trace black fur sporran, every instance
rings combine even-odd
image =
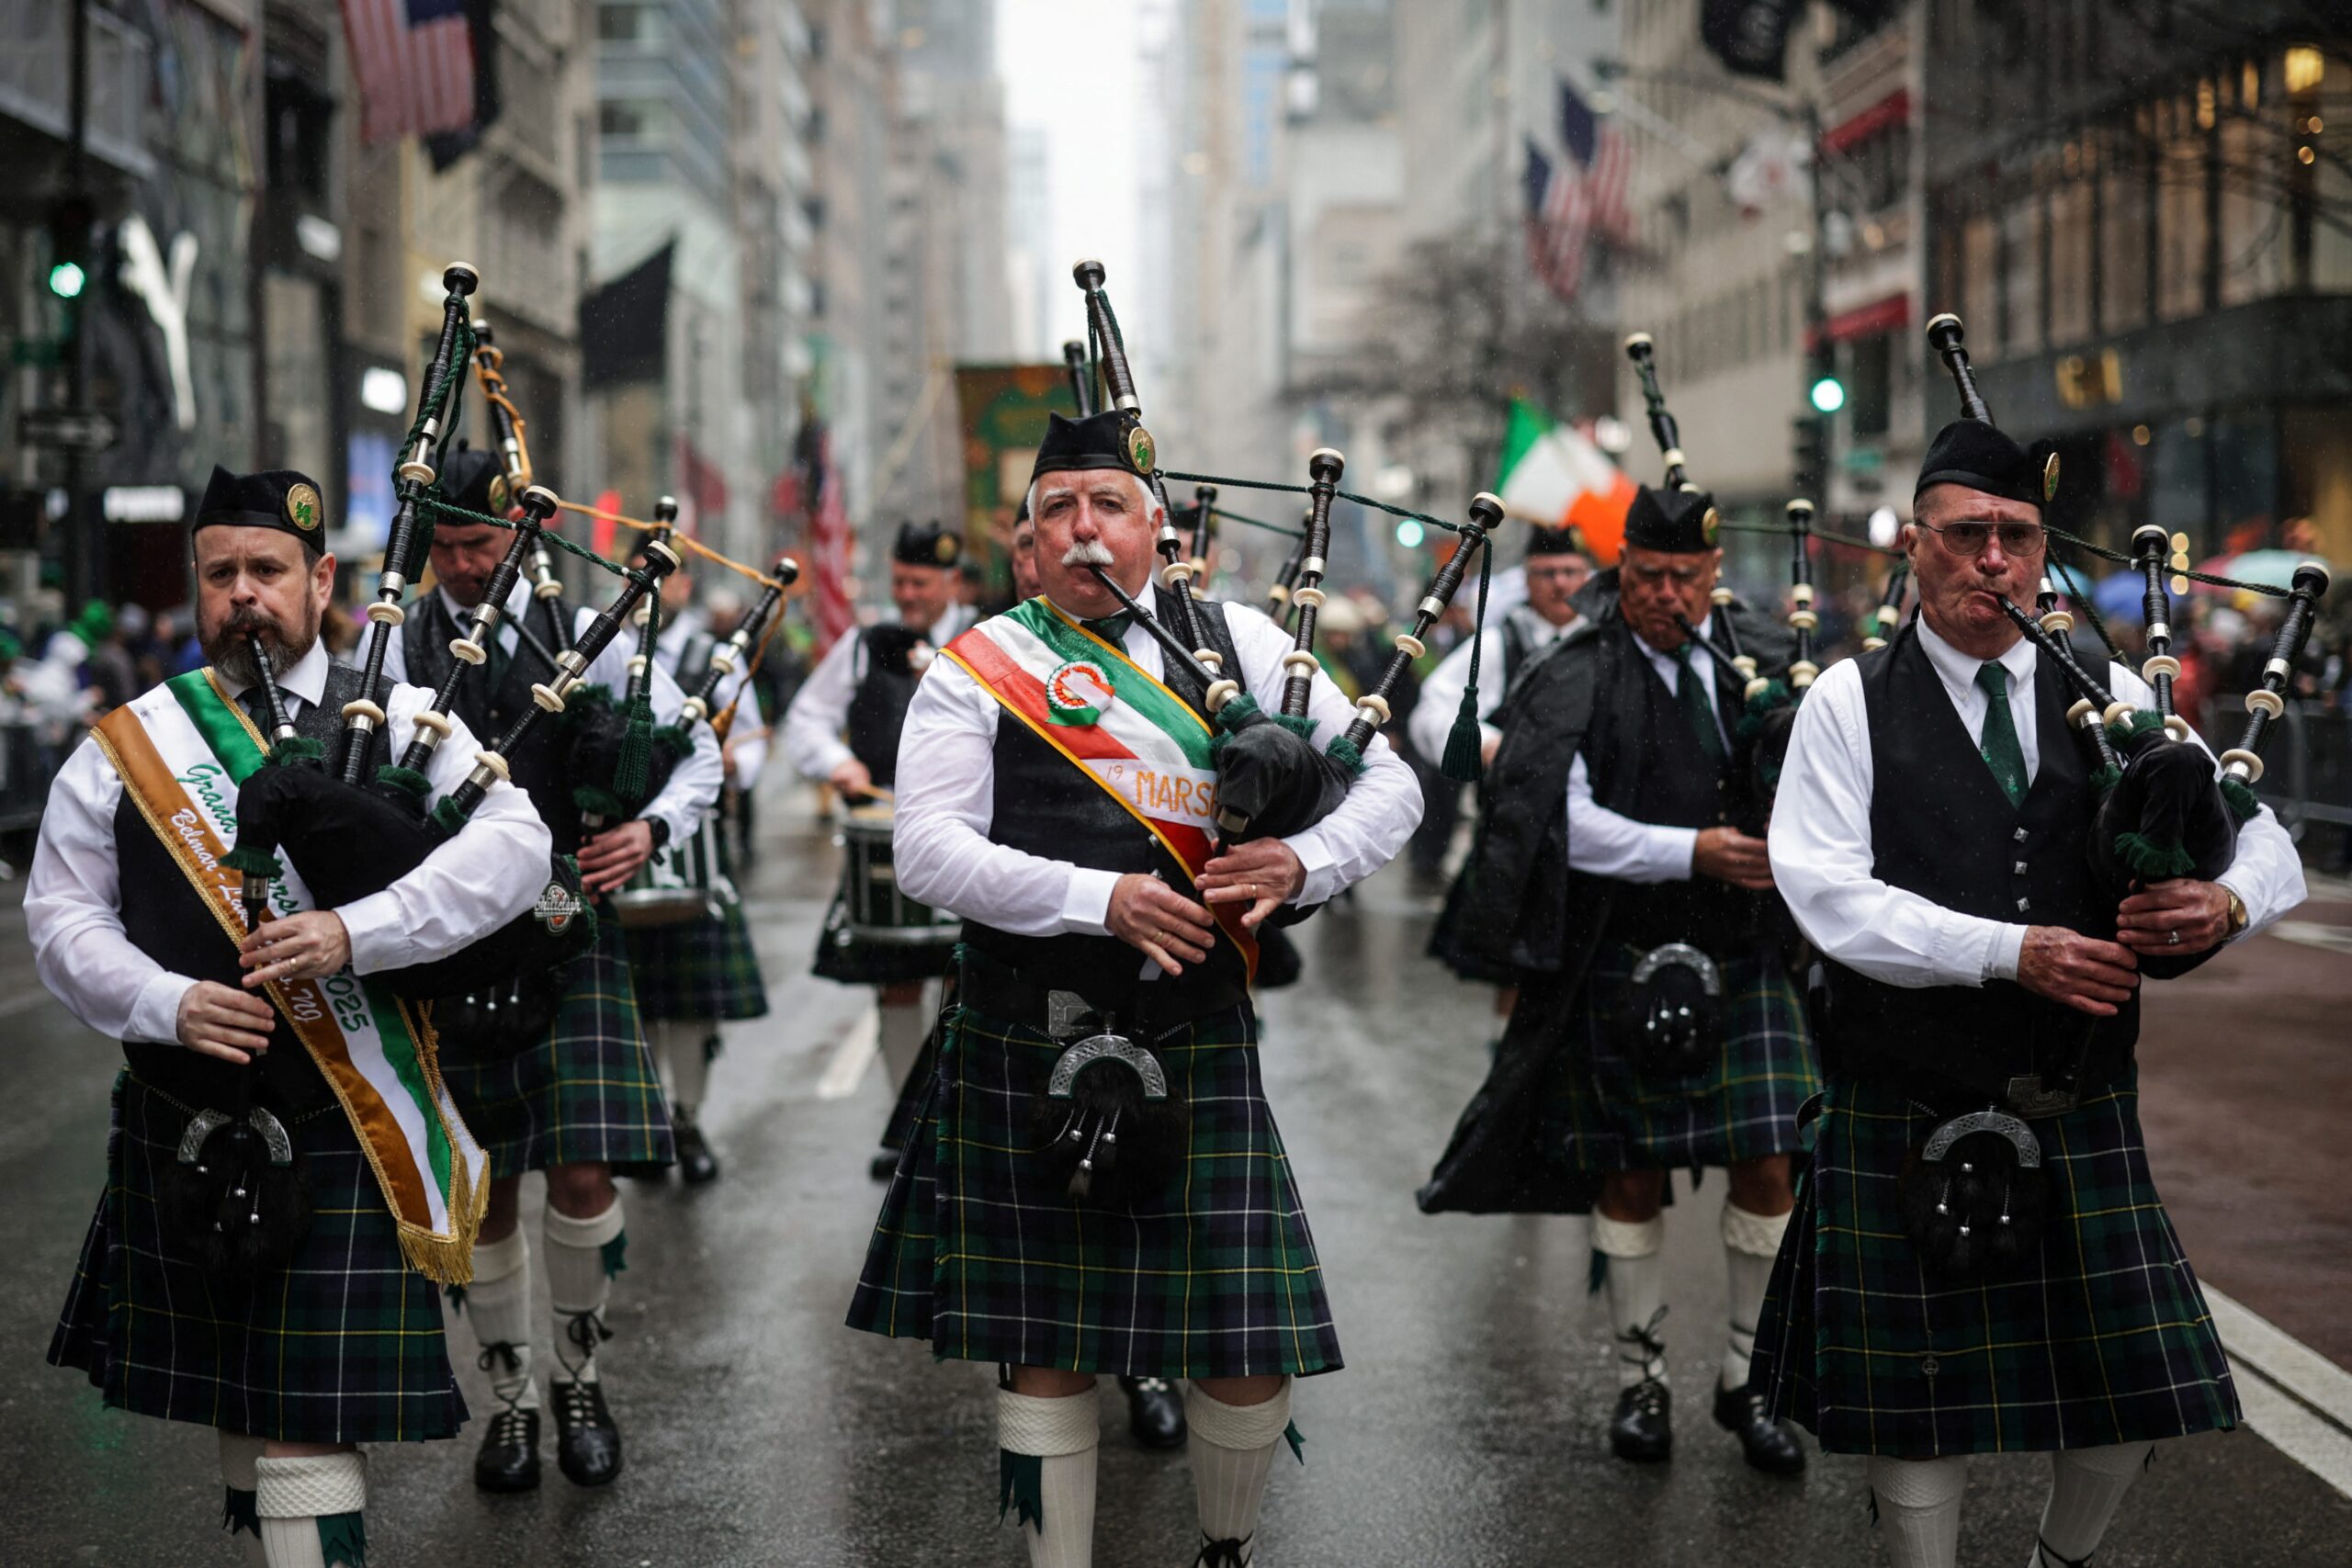
[[[480,989],[436,998],[432,1005],[432,1023],[444,1055],[476,1063],[503,1062],[530,1050],[547,1036],[560,1008],[569,965],[549,972],[520,974]]]
[[[1622,1043],[1630,1059],[1643,1075],[1665,1078],[1686,1078],[1703,1071],[1720,1055],[1723,1034],[1720,973],[1711,959],[1698,949],[1675,942],[1645,953],[1633,971],[1631,994],[1620,1019]]]
[[[1996,1109],[1953,1118],[1938,1125],[1907,1157],[1896,1187],[1903,1226],[1928,1273],[1957,1284],[2014,1278],[2039,1251],[2047,1216],[2048,1187],[2038,1139],[2025,1122]]]
[[[207,1276],[225,1285],[243,1285],[290,1265],[310,1232],[312,1212],[307,1167],[281,1123],[266,1109],[248,1103],[236,1112],[200,1111],[184,1134],[178,1157],[164,1170],[158,1197],[166,1234],[175,1238]]]
[[[1182,1092],[1149,1045],[1105,1031],[1068,1045],[1032,1096],[1029,1120],[1031,1146],[1073,1201],[1113,1211],[1130,1207],[1136,1200],[1165,1189],[1181,1172],[1189,1144],[1189,1112]]]

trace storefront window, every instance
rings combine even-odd
[[[294,468],[315,477],[333,472],[332,391],[327,347],[335,335],[325,310],[324,288],[314,280],[272,269],[265,276],[266,353],[265,451],[268,467]]]

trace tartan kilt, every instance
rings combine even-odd
[[[442,1041],[442,1074],[468,1126],[490,1156],[494,1179],[562,1164],[630,1164],[668,1166],[674,1158],[669,1111],[642,1029],[631,979],[628,947],[619,924],[601,913],[595,942],[567,972],[564,996],[547,1036],[531,1048],[501,1059],[475,1059],[459,1041]]]
[[[1814,1430],[1826,1450],[1917,1459],[1966,1453],[2054,1450],[2161,1439],[2237,1425],[2240,1405],[2217,1332],[2151,1179],[2137,1115],[2136,1072],[2068,1112],[2034,1122],[2050,1181],[2050,1211],[2039,1259],[2015,1279],[1942,1286],[1924,1277],[1901,1224],[1895,1181],[1906,1157],[1940,1119],[1886,1084],[1835,1078],[1814,1132],[1815,1148],[1768,1292],[1755,1348],[1754,1385],[1769,1393],[1774,1411]]]
[[[837,891],[820,928],[811,969],[818,977],[843,984],[885,985],[927,980],[946,976],[954,970],[954,941],[922,943],[879,943],[858,939],[850,929],[848,906],[844,895]]]
[[[314,1210],[311,1232],[293,1265],[244,1289],[220,1287],[187,1258],[163,1224],[159,1188],[192,1112],[123,1070],[114,1086],[106,1182],[47,1356],[52,1364],[82,1370],[109,1407],[281,1441],[328,1443],[420,1440],[453,1437],[468,1415],[447,1353],[437,1287],[406,1262],[379,1185],[346,1118],[334,1103],[287,1123],[296,1150],[306,1164]]]
[[[1027,1099],[1063,1048],[1040,1031],[952,1009],[916,1129],[888,1191],[847,1319],[851,1326],[888,1336],[930,1339],[936,1358],[1171,1378],[1322,1373],[1342,1365],[1315,1247],[1260,1077],[1254,1012],[1245,1005],[1198,1021],[1154,1046],[1191,1107],[1191,1142],[1183,1176],[1166,1192],[1122,1213],[1072,1202],[1028,1156]]]
[[[1708,1068],[1686,1079],[1663,1077],[1639,1069],[1620,1039],[1617,1018],[1631,1003],[1636,951],[1619,942],[1602,948],[1569,1008],[1564,1061],[1550,1076],[1541,1127],[1548,1145],[1565,1151],[1565,1167],[1590,1173],[1714,1167],[1798,1150],[1798,1111],[1821,1087],[1803,1007],[1792,981],[1778,962],[1758,953],[1722,958],[1724,1043]]]
[[[728,902],[720,917],[635,930],[628,937],[631,971],[640,1016],[659,1020],[744,1020],[765,1016],[770,1010],[752,940],[740,902]]]

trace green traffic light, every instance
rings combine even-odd
[[[1397,544],[1408,548],[1416,548],[1421,546],[1425,537],[1424,525],[1418,520],[1408,518],[1399,520],[1396,526],[1396,536]]]
[[[1836,376],[1824,376],[1815,381],[1810,390],[1810,400],[1815,409],[1823,413],[1834,413],[1845,405],[1846,392],[1841,381]]]
[[[56,263],[50,270],[48,283],[51,291],[61,299],[73,299],[80,297],[85,286],[86,276],[83,267],[71,260]]]

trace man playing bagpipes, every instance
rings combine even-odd
[[[783,747],[799,773],[828,783],[848,806],[889,797],[908,706],[934,653],[971,623],[971,611],[957,602],[962,540],[938,525],[907,522],[896,534],[888,564],[895,616],[838,638],[797,694],[784,718]],[[951,939],[886,942],[868,940],[854,930],[846,889],[831,905],[820,931],[813,972],[842,984],[874,984],[878,992],[878,1046],[894,1095],[904,1094],[931,1023],[922,1004],[923,986],[948,967],[953,931],[934,933]],[[871,1163],[876,1179],[887,1179],[899,1158],[886,1150]]]
[[[1315,1248],[1260,1078],[1250,977],[1258,924],[1284,907],[1321,903],[1391,859],[1419,818],[1419,794],[1404,762],[1376,739],[1342,802],[1305,832],[1221,848],[1213,840],[1217,780],[1206,697],[1093,573],[1145,595],[1160,517],[1119,415],[1050,420],[1029,492],[1042,595],[956,637],[915,693],[899,756],[897,869],[909,892],[965,919],[956,996],[916,1131],[886,1198],[848,1321],[867,1331],[929,1340],[936,1355],[1010,1367],[999,1401],[1001,1516],[1018,1519],[1034,1563],[1080,1566],[1091,1560],[1099,1372],[1193,1380],[1186,1404],[1203,1539],[1200,1563],[1249,1563],[1265,1483],[1289,1422],[1289,1380],[1341,1364]],[[1254,608],[1193,603],[1220,673],[1270,708],[1312,659]],[[1310,714],[1327,740],[1349,724],[1351,709],[1325,675],[1311,672]]]
[[[549,1370],[560,1470],[579,1485],[608,1483],[621,1471],[620,1438],[597,1374],[611,1332],[605,1314],[611,1279],[624,1265],[624,1213],[610,1170],[614,1165],[668,1165],[673,1156],[670,1117],[641,1027],[621,927],[606,909],[588,953],[554,976],[520,975],[506,1023],[486,1010],[446,1021],[445,1079],[492,1159],[493,1179],[472,1282],[463,1298],[500,1410],[492,1416],[476,1460],[475,1482],[487,1491],[525,1491],[539,1483],[539,1411],[530,1308],[529,1256],[516,1210],[524,1173],[545,1171],[548,1197],[542,1236],[553,1312],[557,1364]],[[620,889],[661,844],[685,840],[716,801],[722,767],[707,726],[696,726],[667,781],[636,817],[594,829],[584,822],[564,727],[544,722],[507,761],[565,853],[576,853],[584,886],[593,893]],[[497,526],[444,515],[433,534],[429,558],[437,584],[393,631],[385,666],[401,679],[446,681],[453,660],[448,645],[481,596],[512,536]],[[467,665],[458,680],[453,711],[481,733],[503,734],[551,674],[543,649],[550,621],[534,613],[531,585],[518,580],[482,663]],[[488,453],[459,448],[450,452],[440,479],[452,505],[492,516],[507,513],[506,482]],[[628,685],[633,640],[617,637],[587,666],[584,681],[616,696]],[[657,668],[651,675],[651,722],[673,725],[684,703],[677,685]]]
[[[640,1013],[650,1022],[655,1058],[668,1090],[677,1161],[683,1179],[691,1186],[717,1180],[720,1167],[699,1123],[712,1059],[719,1050],[719,1023],[763,1017],[770,1010],[756,953],[740,902],[729,899],[718,915],[639,929],[631,934],[631,965]],[[683,692],[699,692],[724,641],[710,629],[710,619],[692,602],[693,581],[683,564],[662,582],[663,620],[654,650],[655,660]],[[722,753],[724,789],[718,809],[724,814],[729,798],[753,792],[769,751],[768,738],[746,660],[719,677],[710,703],[710,713],[736,712]]]
[[[2075,693],[2058,657],[2019,628],[2049,550],[2043,518],[2057,480],[2056,457],[2027,450],[1991,424],[1958,351],[1958,322],[1937,318],[1969,415],[1944,427],[1926,453],[1903,539],[1920,608],[1885,647],[1825,671],[1798,711],[1769,840],[1773,876],[1797,923],[1823,955],[1826,1089],[1810,1133],[1813,1153],[1757,1341],[1757,1385],[1832,1452],[1866,1454],[1879,1529],[1898,1568],[1951,1568],[1970,1453],[2048,1451],[2052,1480],[2030,1562],[2037,1568],[2086,1564],[2155,1441],[2236,1425],[2240,1410],[2220,1340],[2153,1182],[2138,1120],[2134,1057],[2143,974],[2259,931],[2305,895],[2295,848],[2266,807],[2244,820],[2215,879],[2109,874],[2092,827],[2116,753],[2181,744],[2161,733],[2150,687],[2120,664],[2104,671],[2112,705],[2075,702],[2093,755],[2069,736]]]
[[[1596,1285],[1606,1292],[1620,1390],[1609,1430],[1613,1451],[1632,1462],[1665,1461],[1671,1452],[1670,1403],[1663,1343],[1663,1206],[1669,1170],[1720,1166],[1730,1175],[1721,1224],[1729,1287],[1728,1335],[1711,1408],[1753,1467],[1785,1474],[1804,1465],[1794,1435],[1765,1416],[1747,1376],[1758,1311],[1791,1205],[1798,1109],[1818,1086],[1796,985],[1773,950],[1763,915],[1771,886],[1763,841],[1740,829],[1751,805],[1736,754],[1745,694],[1702,645],[1733,634],[1769,673],[1787,660],[1777,628],[1736,604],[1712,603],[1722,554],[1713,503],[1696,488],[1641,488],[1631,504],[1621,566],[1595,579],[1579,602],[1589,619],[1527,671],[1510,703],[1485,798],[1493,803],[1454,905],[1456,942],[1521,974],[1523,982],[1494,1066],[1419,1200],[1425,1211],[1592,1213]]]
[[[467,1413],[446,1352],[437,1286],[465,1281],[488,1176],[483,1154],[437,1085],[434,1042],[419,1013],[368,977],[456,953],[531,908],[548,876],[549,837],[523,791],[499,784],[450,839],[379,894],[325,910],[282,864],[268,883],[232,870],[241,784],[284,756],[334,747],[345,703],[361,697],[361,676],[332,664],[317,633],[336,574],[318,488],[300,473],[215,470],[191,523],[198,635],[208,663],[118,708],[70,757],[52,785],[24,907],[42,982],[85,1024],[125,1043],[114,1093],[107,1179],[49,1355],[85,1371],[109,1406],[219,1427],[227,1529],[254,1536],[254,1560],[279,1568],[364,1563],[367,1465],[358,1444],[453,1437]],[[399,753],[432,692],[391,683],[379,689],[378,762]],[[428,772],[431,796],[444,797],[471,769],[477,740],[460,722]],[[271,917],[249,930],[243,907],[261,896]]]

